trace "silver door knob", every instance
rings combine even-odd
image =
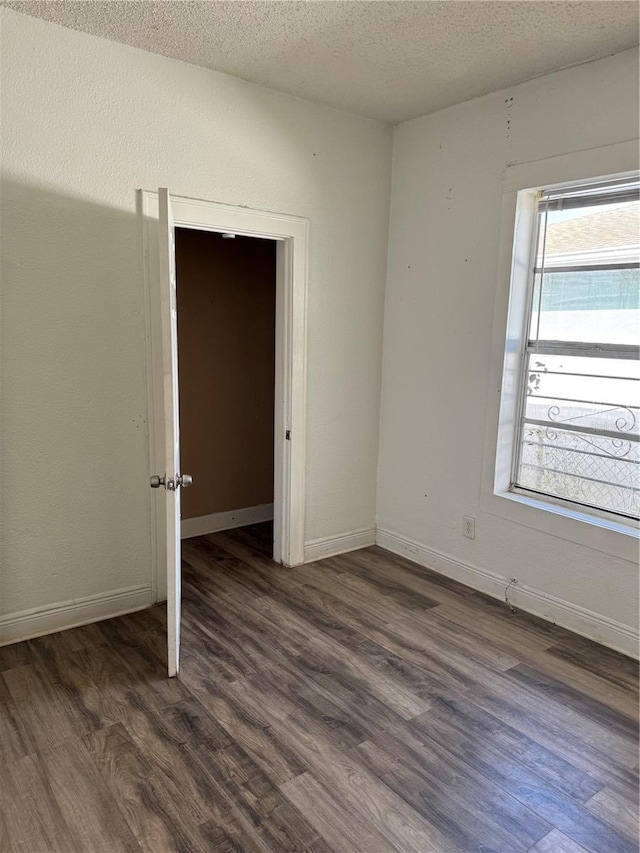
[[[183,474],[181,475],[177,475],[176,480],[177,484],[183,487],[183,488],[187,488],[191,486],[193,482],[192,476],[188,474]]]
[[[150,484],[151,488],[160,488],[161,486],[165,486],[165,476],[153,475],[150,478]]]

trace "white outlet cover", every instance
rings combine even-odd
[[[462,532],[464,537],[471,539],[475,539],[475,518],[464,516],[463,519],[463,527]]]

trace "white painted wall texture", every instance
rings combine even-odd
[[[386,294],[377,526],[459,562],[503,577],[517,576],[519,583],[638,630],[638,565],[481,511],[481,488],[493,316],[497,277],[504,172],[507,164],[535,160],[638,138],[638,53],[630,51],[570,69],[402,124],[395,130],[388,277]],[[462,515],[477,517],[475,542],[462,538]]]
[[[72,619],[101,615],[149,597],[151,534],[141,248],[135,189],[167,186],[176,194],[304,216],[311,219],[308,358],[307,541],[313,542],[373,528],[375,519],[383,307],[385,311],[383,384],[378,477],[378,526],[427,548],[499,576],[516,574],[523,584],[631,627],[637,622],[637,566],[481,511],[480,496],[504,166],[637,137],[637,52],[630,52],[545,77],[399,126],[395,132],[388,282],[384,299],[392,131],[382,125],[264,89],[221,75],[0,9],[2,25],[2,469],[0,617],[12,638],[28,631],[23,612],[33,610],[38,630],[60,626],[59,604]],[[461,538],[462,514],[477,517],[476,541]]]
[[[314,540],[374,526],[381,358],[392,131],[385,126],[165,58],[2,10],[2,234],[2,541],[0,591],[0,616],[150,584],[151,550],[144,326],[140,236],[135,189],[168,186],[173,193],[310,218],[310,250],[308,356],[307,539]]]

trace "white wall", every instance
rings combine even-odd
[[[3,232],[2,472],[0,616],[4,616],[5,639],[29,632],[9,615],[36,608],[32,629],[46,628],[40,608],[97,595],[73,617],[88,618],[145,598],[150,580],[151,547],[144,328],[139,222],[136,213],[136,188],[168,187],[176,194],[310,217],[308,376],[307,540],[374,527],[381,355],[392,131],[385,126],[165,58],[2,10]],[[132,595],[103,601],[104,595],[134,587]],[[53,626],[67,617],[53,612]]]
[[[382,329],[391,132],[379,124],[2,9],[2,349],[0,641],[145,602],[150,594],[151,548],[144,329],[140,239],[135,190],[166,185],[177,194],[305,216],[311,219],[308,385],[307,541],[312,541],[374,526]],[[377,525],[429,550],[428,561],[446,571],[467,566],[499,576],[516,574],[522,584],[630,627],[637,622],[637,569],[635,564],[482,512],[480,493],[504,166],[637,137],[637,53],[627,53],[559,73],[401,125],[395,133],[392,217],[386,309]],[[476,541],[461,538],[462,514],[477,517]]]
[[[399,125],[395,130],[388,277],[385,312],[382,407],[378,499],[378,526],[399,536],[398,540],[380,535],[378,540],[430,563],[498,595],[504,588],[482,576],[486,571],[501,577],[517,576],[519,583],[569,604],[566,621],[584,609],[608,620],[637,628],[638,568],[635,564],[482,511],[481,490],[491,344],[501,222],[502,181],[507,163],[531,161],[638,137],[638,52],[631,51],[567,70]],[[475,542],[462,537],[462,515],[477,517]]]

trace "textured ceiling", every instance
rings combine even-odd
[[[638,43],[638,4],[634,2],[579,0],[469,0],[454,0],[350,2],[305,0],[298,2],[224,1],[159,0],[150,3],[131,0],[7,0],[3,5],[40,18],[177,59],[214,69],[298,96],[390,122],[398,122],[577,63],[622,51]]]

